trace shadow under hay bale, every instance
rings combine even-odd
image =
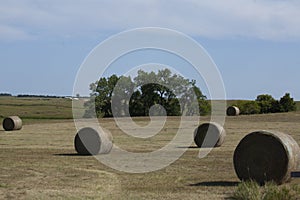
[[[197,146],[203,148],[207,148],[220,147],[223,143],[225,139],[226,135],[226,131],[225,130],[222,126],[217,123],[213,122],[209,122],[211,123],[205,123],[196,128],[194,132],[194,141]]]
[[[228,107],[226,112],[227,114],[227,116],[238,116],[240,113],[240,109],[238,107],[234,106],[229,106],[231,107]]]
[[[230,181],[212,181],[208,182],[201,182],[193,184],[189,184],[189,186],[198,186],[213,187],[234,187],[238,185],[239,183],[240,182]]]
[[[22,129],[22,120],[17,116],[9,116],[11,117],[4,118],[3,123],[3,127],[5,131],[9,131],[18,130]]]
[[[61,153],[59,154],[53,154],[53,156],[68,157],[78,157],[89,156],[91,155],[83,155],[76,153]]]
[[[253,180],[257,182],[262,185],[267,182],[272,181],[278,184],[284,183],[290,180],[291,176],[291,171],[298,169],[299,159],[299,147],[296,141],[290,136],[286,134],[278,132],[262,131],[258,131],[249,134],[241,140],[236,149],[234,153],[234,166],[237,176],[242,180]]]
[[[75,137],[74,142],[75,149],[79,155],[91,155],[106,154],[110,152],[112,148],[113,145],[112,140],[112,136],[110,133],[106,132],[102,132],[98,133],[95,129],[88,127],[80,129]]]

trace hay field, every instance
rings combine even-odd
[[[23,130],[12,132],[6,132],[0,126],[0,199],[224,199],[230,197],[239,182],[234,172],[232,159],[234,150],[240,140],[248,133],[262,129],[283,131],[292,135],[299,144],[300,142],[300,112],[291,113],[227,117],[225,127],[227,134],[226,140],[222,147],[214,149],[206,158],[201,159],[197,157],[199,150],[193,146],[177,161],[164,169],[154,172],[142,174],[132,174],[121,172],[111,169],[100,163],[92,156],[77,156],[73,146],[73,142],[76,131],[72,120],[64,119],[60,122],[59,120],[50,120],[34,118],[24,122]],[[116,144],[129,151],[139,152],[152,151],[166,144],[174,135],[180,119],[176,117],[170,117],[162,131],[155,138],[143,139],[134,139],[127,136],[117,127],[113,119],[101,119],[100,123],[112,132]],[[135,121],[139,124],[144,125],[148,123],[149,118],[136,118]],[[289,185],[300,183],[299,179],[294,179]],[[210,117],[203,117],[200,123],[208,121]]]
[[[63,119],[68,118],[68,119],[72,118],[72,99],[54,98],[46,98],[26,97],[22,98],[18,97],[0,97],[0,115],[1,117],[9,115],[13,113],[17,113],[20,117],[24,118],[41,119],[45,118],[46,119]]]

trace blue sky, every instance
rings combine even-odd
[[[279,98],[289,91],[295,99],[300,100],[299,80],[300,68],[300,2],[295,0],[228,0],[224,1],[214,0],[187,0],[183,1],[177,0],[172,1],[160,0],[142,1],[132,0],[72,1],[68,0],[52,1],[25,0],[21,1],[13,0],[3,0],[0,4],[0,93],[5,92],[16,94],[30,94],[71,95],[76,74],[84,59],[95,46],[112,35],[132,28],[153,26],[174,29],[190,36],[204,47],[217,65],[223,78],[228,99],[254,99],[258,94],[267,93]],[[115,73],[120,74],[116,66]]]

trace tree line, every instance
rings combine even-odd
[[[63,96],[48,95],[38,95],[24,94],[20,94],[15,97],[26,98],[66,98]]]
[[[14,97],[25,98],[66,98],[63,96],[47,95],[40,95],[24,94],[19,94]],[[0,96],[5,97],[12,97],[13,95],[9,93],[0,93]]]
[[[12,95],[13,94],[5,93],[0,93],[0,96],[4,96],[2,97],[6,96],[11,97]]]
[[[206,97],[196,85],[196,81],[187,79],[179,75],[173,73],[168,69],[164,69],[157,72],[148,72],[141,70],[139,70],[136,77],[132,79],[131,77],[112,75],[106,78],[104,76],[94,83],[90,84],[91,95],[91,100],[85,103],[86,110],[84,116],[85,117],[93,117],[93,114],[96,112],[97,117],[110,117],[133,116],[165,115],[170,116],[178,116],[185,115],[190,116],[199,114],[206,115],[210,113],[211,109],[210,103]]]
[[[256,114],[275,113],[295,111],[297,110],[297,108],[296,103],[289,93],[287,93],[283,96],[278,100],[277,100],[271,96],[273,95],[266,94],[258,95],[255,101],[238,101],[237,103],[233,104],[233,106],[237,106],[240,110],[241,114]]]

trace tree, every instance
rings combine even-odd
[[[141,93],[138,89],[137,91],[135,91],[132,95],[130,99],[129,106],[129,111],[131,116],[143,116],[147,115],[145,113],[144,106]]]
[[[129,107],[130,102],[130,98],[132,94],[134,91],[134,84],[132,81],[130,76],[128,77],[122,76],[118,78],[118,82],[114,85],[111,101],[111,107],[113,114],[113,116],[117,117],[130,116]]]
[[[6,93],[0,93],[0,96],[12,96],[12,94]]]
[[[273,112],[276,110],[272,108],[275,104],[276,100],[270,95],[266,94],[261,94],[263,95],[258,95],[256,99],[256,101],[258,104],[260,108],[260,113],[268,113]]]
[[[280,100],[279,102],[282,107],[283,112],[285,112],[296,111],[297,107],[296,108],[296,103],[295,103],[293,98],[291,98],[289,93],[286,93]]]
[[[132,81],[131,77],[117,77],[115,74],[107,78],[100,78],[97,82],[90,84],[91,94],[91,101],[84,103],[87,109],[84,116],[87,117],[92,117],[95,112],[98,117],[104,117],[141,116],[148,116],[149,114],[158,115],[167,114],[168,116],[191,115],[208,114],[210,111],[210,105],[206,98],[201,91],[196,85],[196,81],[187,79],[177,74],[172,74],[170,70],[164,69],[157,72],[146,72],[142,70],[139,70],[137,75]]]
[[[200,114],[203,115],[207,115],[211,113],[211,106],[210,102],[205,99],[198,99],[199,109]]]
[[[93,113],[93,109],[95,108],[95,110],[97,117],[112,117],[111,101],[113,90],[119,79],[116,75],[113,75],[108,78],[100,78],[100,80],[95,82],[95,83],[90,84],[90,89],[92,92],[90,93],[91,99],[91,100],[85,103],[85,107],[87,107],[87,109],[84,115],[84,117],[92,117]]]
[[[192,84],[192,88],[196,97],[199,107],[199,113],[202,115],[206,115],[210,113],[211,111],[211,105],[209,101],[207,101],[207,97],[201,92],[200,88],[196,86],[196,81],[194,80],[190,83]],[[190,108],[189,106],[188,108]]]
[[[271,113],[277,113],[284,112],[283,108],[279,101],[277,100],[275,100],[272,104]]]
[[[161,105],[166,111],[167,115],[177,116],[181,115],[180,104],[177,98],[177,95],[182,93],[182,86],[184,79],[182,76],[173,75],[169,69],[158,70],[157,75],[154,71],[149,73],[142,70],[138,70],[138,76],[133,80],[139,88],[140,86],[141,98],[142,102],[144,106],[144,114],[145,116],[149,115],[149,109],[157,104]]]

